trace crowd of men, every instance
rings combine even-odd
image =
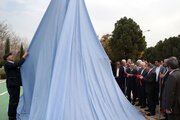
[[[152,116],[156,114],[155,110],[156,108],[156,104],[160,106],[162,111],[165,111],[164,114],[166,120],[180,120],[180,72],[179,63],[180,63],[176,57],[172,57],[164,60],[165,61],[156,60],[154,64],[150,63],[145,60],[138,60],[136,64],[130,59],[126,60],[124,58],[121,62],[117,61],[115,66],[112,65],[113,74],[120,88],[130,102],[134,105],[139,106],[143,109],[148,112],[147,116]],[[24,63],[27,56],[29,55],[27,51],[23,56],[20,61],[16,62],[13,61],[13,56],[11,53],[4,55],[4,60],[6,61],[4,66],[7,78],[7,86],[8,92],[10,96],[8,112],[9,120],[16,120],[16,111],[19,100],[21,81],[20,66]]]
[[[163,61],[157,60],[153,63],[155,64],[150,63],[146,60],[139,60],[135,63],[130,59],[126,60],[124,59],[120,62],[121,61],[117,61],[115,66],[112,65],[112,68],[114,76],[118,84],[122,91],[130,102],[134,105],[139,106],[143,109],[148,112],[147,115],[149,116],[153,116],[157,113],[155,112],[156,108],[156,105],[159,105],[162,112],[164,111],[165,120],[180,120],[180,75],[179,62],[177,58],[176,57],[172,57],[167,59]]]

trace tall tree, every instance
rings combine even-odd
[[[143,57],[147,58],[150,62],[153,62],[158,59],[161,60],[165,59],[172,56],[176,56],[179,60],[180,58],[180,52],[179,54],[180,48],[180,35],[176,37],[171,37],[167,39],[166,39],[163,41],[159,41],[156,45],[155,47],[151,47],[146,49],[144,52]]]
[[[20,58],[23,56],[24,52],[23,44],[21,42],[20,53]]]
[[[11,53],[10,52],[10,39],[8,38],[6,39],[5,48],[5,54]]]
[[[135,59],[137,59],[141,57],[142,53],[145,49],[146,47],[146,43],[145,38],[143,35],[142,31],[137,23],[130,18],[125,17],[121,19],[115,23],[115,27],[113,32],[112,33],[112,38],[110,42],[109,41],[109,45],[112,51],[112,59],[115,60],[120,60],[124,58],[126,59],[130,58]]]

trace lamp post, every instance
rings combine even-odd
[[[150,30],[147,30],[143,31],[143,33],[152,31]]]

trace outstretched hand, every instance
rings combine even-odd
[[[26,58],[27,57],[29,53],[26,51],[23,56],[23,58]]]

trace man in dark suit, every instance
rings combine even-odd
[[[155,96],[156,100],[156,104],[159,104],[159,98],[160,90],[159,92],[160,86],[160,74],[163,74],[165,70],[164,66],[162,64],[161,66],[161,61],[160,60],[156,60],[155,63],[154,71],[156,72],[156,98]]]
[[[13,60],[13,55],[11,53],[7,54],[4,56],[4,60],[6,61],[4,65],[4,67],[6,74],[7,79],[6,82],[7,87],[9,95],[10,95],[9,104],[8,112],[9,120],[16,120],[16,112],[19,100],[20,92],[20,87],[22,84],[21,80],[20,67],[24,62],[26,57],[28,54],[28,52],[25,52],[25,53],[21,59],[16,64]]]
[[[117,82],[123,93],[124,93],[125,87],[124,89],[125,85],[124,87],[125,83],[124,84],[125,80],[124,75],[124,70],[123,65],[122,67],[119,61],[117,63],[116,61],[116,66],[113,71],[114,76]]]
[[[137,106],[141,106],[141,108],[145,108],[146,106],[146,101],[145,86],[145,81],[144,81],[140,79],[138,79],[137,82],[137,87],[139,91],[139,104],[138,102]],[[144,77],[147,75],[148,71],[146,68],[146,66],[145,62],[141,62],[141,68],[138,72],[138,75],[140,75]]]
[[[145,91],[147,96],[148,106],[148,107],[150,109],[146,110],[150,112],[146,115],[150,116],[155,115],[156,102],[155,99],[155,94],[156,90],[155,92],[156,84],[156,73],[153,69],[153,68],[152,64],[148,63],[147,67],[148,71],[147,75],[144,77],[142,76],[140,79],[145,82]]]
[[[162,80],[162,86],[161,90],[160,99],[163,110],[166,110],[166,105],[165,102],[166,104],[165,97],[166,99],[165,89],[165,85],[167,81],[169,75],[169,71],[167,67],[167,63],[166,65],[168,59],[165,59],[164,62],[165,72],[164,73],[160,75],[160,77]],[[164,117],[165,115],[165,120],[168,120],[168,117],[165,111]]]
[[[136,78],[138,78],[134,75],[137,75],[137,70],[135,68],[135,64],[134,63],[130,63],[130,68],[127,69],[127,74],[128,72],[127,79],[127,93],[128,99],[131,103],[131,90],[133,94],[133,99],[132,104],[134,105],[136,101],[137,95],[137,87]]]
[[[180,120],[180,73],[178,60],[173,58],[169,58],[167,61],[167,66],[169,70],[170,71],[169,76],[165,85],[165,91],[166,97],[165,99],[166,103],[166,112],[168,115],[168,119],[171,120]]]

